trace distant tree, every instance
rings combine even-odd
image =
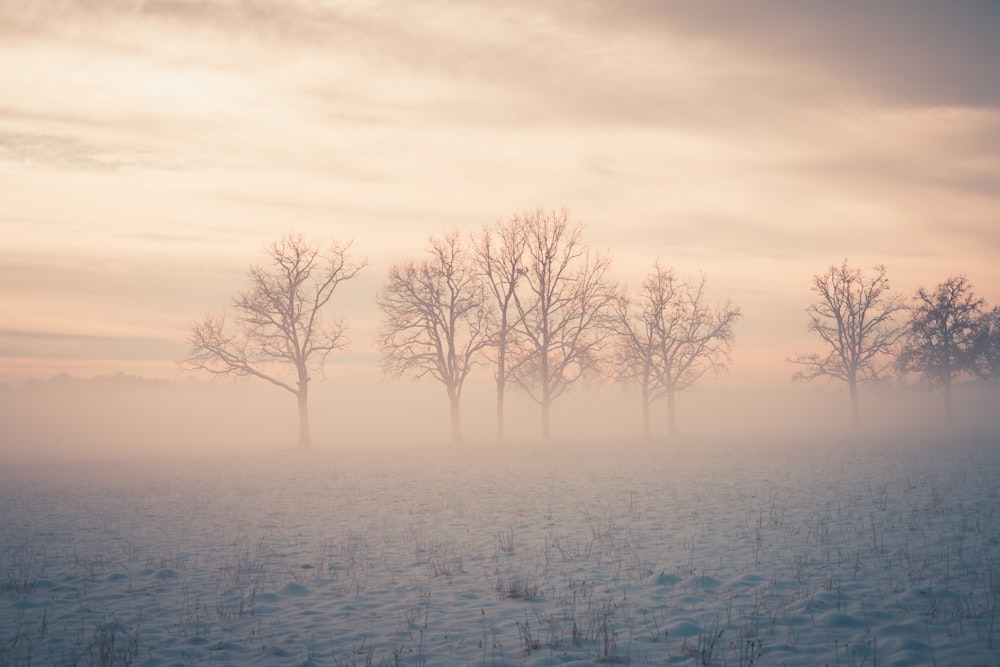
[[[296,234],[288,234],[265,249],[266,264],[252,266],[248,274],[250,287],[232,299],[231,328],[224,314],[210,314],[194,324],[190,336],[191,356],[180,364],[186,370],[202,370],[216,375],[253,376],[274,384],[296,396],[299,416],[298,446],[305,449],[311,448],[308,403],[308,391],[312,372],[321,371],[329,353],[345,345],[343,320],[325,318],[322,312],[341,283],[354,277],[367,263],[353,263],[347,255],[351,244],[334,243],[326,250]]]
[[[975,373],[980,364],[980,357],[984,351],[984,340],[989,327],[988,314],[984,314],[985,301],[974,296],[972,287],[964,276],[957,276],[940,283],[931,293],[920,287],[913,298],[915,305],[910,310],[910,317],[902,347],[897,356],[897,367],[901,373],[916,373],[931,386],[941,389],[944,397],[946,418],[949,425],[953,425],[952,394],[952,382],[959,375]]]
[[[1000,306],[994,308],[989,312],[984,314],[976,370],[978,376],[984,379],[995,379],[1000,378]]]
[[[620,378],[640,385],[644,436],[650,438],[650,407],[653,402],[665,397],[668,405],[668,433],[676,434],[676,394],[693,388],[699,379],[709,371],[720,372],[728,367],[730,347],[734,339],[733,326],[742,317],[739,308],[729,303],[713,308],[704,303],[705,276],[696,283],[679,282],[671,269],[662,267],[657,261],[653,270],[644,280],[636,308],[631,309],[630,299],[624,298],[617,300],[616,328],[619,343],[617,368]]]
[[[541,430],[543,440],[551,440],[550,407],[572,384],[596,370],[603,344],[611,333],[610,324],[617,292],[607,275],[611,263],[609,254],[592,252],[582,241],[582,225],[569,223],[566,209],[558,212],[537,211],[524,217],[526,244],[523,265],[523,289],[515,292],[518,325],[515,330],[526,346],[514,374],[515,380],[541,408]]]
[[[487,290],[496,308],[496,319],[491,330],[491,343],[496,352],[495,380],[496,384],[496,441],[504,441],[504,401],[511,363],[516,363],[517,355],[510,355],[516,342],[515,330],[520,321],[516,310],[515,296],[525,272],[522,264],[527,242],[525,220],[516,214],[510,219],[497,221],[493,227],[484,226],[473,242],[476,260]]]
[[[858,269],[849,268],[846,259],[840,267],[832,266],[823,274],[814,276],[812,290],[820,296],[819,301],[805,309],[809,317],[809,330],[817,334],[828,349],[825,353],[801,354],[789,361],[804,368],[793,375],[793,381],[807,381],[824,376],[847,382],[850,395],[852,425],[856,428],[860,425],[858,384],[863,381],[878,380],[884,368],[883,358],[887,356],[902,334],[902,329],[893,322],[896,314],[905,308],[901,296],[891,293],[885,267],[880,265],[873,268],[874,275],[866,276]]]
[[[486,295],[472,256],[457,233],[449,233],[440,238],[430,238],[427,250],[428,258],[419,263],[408,261],[390,267],[388,279],[378,294],[377,301],[382,313],[380,340],[384,372],[391,376],[413,375],[416,379],[429,375],[444,384],[449,401],[452,442],[461,443],[460,401],[464,382],[476,362],[476,355],[488,344]]]

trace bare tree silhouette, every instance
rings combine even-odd
[[[308,393],[312,372],[321,371],[329,353],[345,345],[343,320],[325,318],[322,312],[341,283],[353,278],[367,263],[353,263],[348,256],[350,245],[334,243],[326,250],[296,234],[289,234],[265,248],[266,264],[252,266],[248,274],[250,287],[232,299],[232,327],[228,326],[225,314],[210,314],[194,324],[190,336],[191,356],[180,364],[184,370],[202,370],[216,375],[253,376],[269,382],[295,395],[297,399],[299,418],[298,446],[307,449],[312,445],[309,422]],[[293,378],[282,370],[291,366]]]
[[[984,379],[993,379],[1000,378],[1000,306],[996,306],[984,316],[982,336],[980,340],[976,371],[977,375]]]
[[[980,366],[980,357],[984,350],[984,342],[989,330],[989,313],[984,313],[985,301],[974,296],[972,287],[964,276],[957,276],[940,283],[931,293],[920,287],[913,298],[915,305],[910,311],[910,317],[902,347],[897,356],[897,367],[901,373],[916,373],[929,384],[942,390],[945,404],[946,419],[949,426],[953,425],[952,392],[953,379],[963,374],[974,374]]]
[[[806,381],[825,376],[846,382],[849,386],[852,425],[856,429],[860,424],[858,384],[863,381],[877,380],[884,369],[882,358],[889,354],[904,331],[894,323],[895,314],[905,309],[901,296],[891,293],[885,266],[873,266],[874,276],[865,276],[860,269],[849,268],[846,258],[840,267],[832,266],[823,274],[814,276],[812,290],[820,296],[819,301],[806,308],[809,319],[809,330],[817,334],[829,349],[826,353],[800,354],[789,361],[804,368],[793,375],[793,381]]]
[[[643,282],[641,292],[635,306],[626,296],[617,301],[615,329],[618,335],[617,368],[619,379],[640,385],[644,437],[650,438],[650,406],[655,401],[666,397],[668,408],[668,433],[676,435],[676,394],[691,389],[708,371],[721,372],[728,368],[730,350],[734,337],[733,326],[742,316],[739,308],[729,303],[713,308],[705,304],[704,291],[706,280],[704,276],[696,283],[680,282],[671,269],[662,267],[658,261]]]
[[[644,279],[641,295],[636,303],[626,293],[614,302],[615,314],[613,325],[617,340],[614,356],[613,373],[620,382],[638,384],[642,406],[643,437],[647,439],[651,437],[650,412],[652,403],[664,397],[663,387],[657,383],[658,375],[656,369],[658,344],[662,331],[661,320],[666,304],[673,300],[674,281],[660,281],[661,269],[657,263],[654,273]]]
[[[520,322],[515,302],[515,295],[525,273],[523,262],[527,241],[525,220],[517,214],[510,219],[497,221],[493,227],[484,226],[473,242],[476,260],[487,290],[492,297],[496,310],[496,318],[491,330],[491,342],[496,351],[496,440],[503,442],[505,429],[504,406],[505,394],[511,367],[519,358],[515,348],[517,340],[515,331]]]
[[[516,332],[525,342],[524,355],[514,371],[514,379],[541,408],[541,429],[543,440],[551,440],[550,406],[573,384],[596,369],[603,344],[612,332],[610,325],[617,292],[607,276],[612,261],[607,253],[595,253],[582,243],[582,225],[570,225],[567,210],[557,212],[547,213],[540,210],[523,217],[527,240],[524,258],[524,290],[515,291],[514,296],[519,322]]]
[[[472,257],[456,231],[439,238],[431,238],[427,247],[428,258],[419,263],[409,261],[391,266],[387,280],[378,294],[377,301],[383,315],[380,336],[384,373],[398,378],[409,374],[419,378],[429,375],[444,384],[449,399],[452,442],[461,443],[460,401],[464,382],[476,362],[476,356],[489,342],[484,288]]]

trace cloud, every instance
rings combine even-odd
[[[56,333],[49,331],[6,330],[0,330],[0,357],[33,357],[40,356],[48,358],[80,359],[158,360],[173,357],[180,359],[187,349],[182,341],[170,339],[123,336],[109,336]]]
[[[759,63],[685,33],[661,25],[659,31],[610,30],[603,16],[593,16],[589,22],[574,21],[573,4],[547,11],[545,6],[485,3],[375,3],[350,10],[309,3],[216,2],[204,3],[172,2],[104,3],[93,13],[90,3],[39,3],[34,10],[12,10],[20,30],[42,41],[90,54],[102,62],[125,59],[138,65],[115,67],[130,78],[119,82],[122,103],[114,116],[125,114],[138,91],[129,89],[140,75],[149,76],[151,84],[172,92],[176,83],[161,76],[166,70],[193,81],[196,75],[209,98],[224,94],[220,83],[244,81],[242,99],[264,107],[275,101],[252,97],[277,94],[284,109],[310,120],[365,125],[382,122],[404,125],[559,128],[571,122],[590,126],[611,123],[647,127],[724,125],[744,121],[789,110],[785,98],[792,93],[806,93],[815,99],[824,94],[823,79],[773,60]],[[154,96],[149,101],[174,107],[174,117],[191,103]]]
[[[286,93],[314,97],[316,112],[335,122],[370,123],[378,121],[551,126],[569,122],[701,127],[738,123],[740,132],[756,127],[762,118],[860,99],[883,103],[932,106],[993,105],[1000,101],[1000,40],[995,39],[1000,13],[993,3],[884,2],[866,4],[863,10],[841,3],[768,0],[752,3],[626,1],[613,3],[512,2],[501,5],[483,2],[370,3],[335,7],[308,2],[102,2],[49,3],[41,0],[29,9],[6,8],[6,23],[25,33],[173,67],[208,67],[260,80],[281,79]]]
[[[0,133],[0,159],[26,163],[30,165],[89,171],[113,171],[136,162],[119,153],[111,151],[70,136],[24,133]]]
[[[140,341],[184,340],[187,324],[205,310],[224,304],[227,293],[222,286],[242,279],[247,264],[232,266],[219,254],[208,254],[189,242],[172,249],[157,248],[158,252],[141,251],[137,242],[132,240],[132,252],[86,251],[54,245],[29,251],[0,253],[0,308],[5,313],[4,328],[9,335],[19,331],[51,334],[50,342],[95,341],[87,344],[92,351],[100,340],[124,340],[134,347]],[[108,344],[101,349],[111,352],[115,346]],[[19,340],[24,343],[36,333]]]
[[[970,0],[966,2],[939,2],[935,0],[887,0],[860,4],[819,0],[765,0],[749,3],[734,3],[711,0],[682,0],[666,3],[653,0],[628,0],[614,3],[581,3],[586,21],[603,23],[611,30],[627,29],[641,32],[668,31],[723,45],[729,51],[776,61],[794,61],[805,67],[830,72],[839,78],[842,92],[855,92],[884,103],[923,106],[1000,106],[1000,38],[1000,5],[990,0]],[[550,11],[561,12],[561,3],[549,3]]]

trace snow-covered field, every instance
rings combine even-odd
[[[470,665],[589,663],[709,665],[1000,665],[1000,442],[986,437],[947,442],[835,440],[823,443],[693,442],[646,445],[426,448],[377,453],[274,453],[242,458],[1,466],[0,471],[0,665]]]

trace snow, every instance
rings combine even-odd
[[[994,438],[928,440],[829,438],[822,442],[699,441],[410,449],[361,453],[276,453],[229,458],[0,466],[0,665],[428,665],[914,665],[996,665],[1000,660],[1000,447]]]

